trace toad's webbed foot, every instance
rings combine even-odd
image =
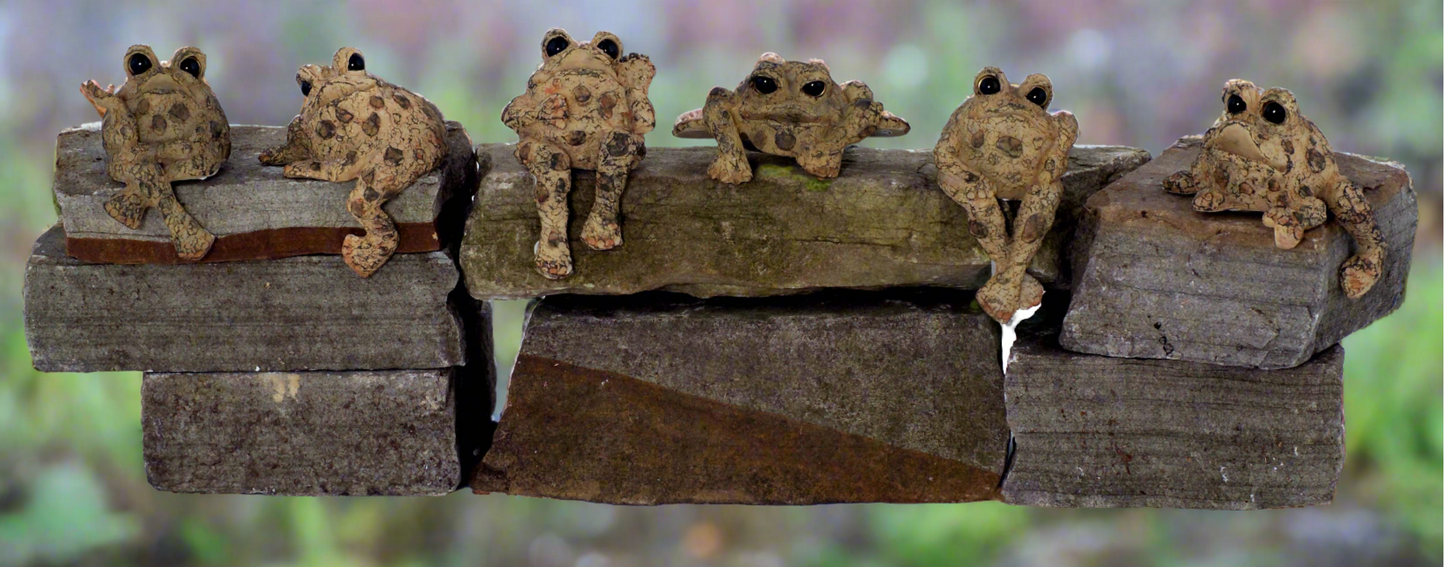
[[[123,101],[114,96],[115,88],[113,84],[102,89],[95,80],[89,80],[81,85],[80,90],[102,118],[109,112],[124,109]]]
[[[1029,309],[1041,303],[1044,290],[1041,284],[1033,277],[1026,274],[1015,280],[1002,273],[991,278],[976,294],[976,298],[984,312],[1000,323],[1007,323],[1012,319],[1016,311]]]
[[[807,172],[817,177],[827,179],[835,178],[840,174],[843,158],[844,148],[836,149],[813,149],[804,152],[797,156],[796,160],[799,166]]]
[[[1219,212],[1228,210],[1229,206],[1227,197],[1223,191],[1217,188],[1208,188],[1196,194],[1192,202],[1192,206],[1195,211],[1202,212]]]
[[[1163,181],[1163,187],[1166,192],[1179,195],[1195,195],[1200,189],[1195,177],[1191,171],[1180,171],[1166,177]]]
[[[1304,229],[1292,212],[1283,207],[1274,207],[1264,213],[1262,221],[1265,226],[1274,228],[1274,238],[1277,248],[1287,250],[1296,247],[1303,238]]]

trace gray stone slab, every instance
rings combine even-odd
[[[64,233],[56,226],[39,238],[27,263],[24,290],[26,336],[36,369],[53,372],[79,372],[133,370],[171,372],[347,370],[449,367],[465,363],[462,325],[447,299],[459,280],[452,258],[443,252],[396,255],[370,279],[359,278],[336,256],[304,256],[266,261],[172,265],[90,264],[64,254]]]
[[[1353,241],[1333,220],[1310,231],[1296,248],[1284,251],[1274,246],[1272,229],[1263,226],[1258,213],[1205,214],[1192,211],[1190,198],[1163,192],[1162,179],[1189,166],[1200,151],[1199,137],[1188,137],[1088,200],[1076,240],[1074,297],[1059,341],[1068,350],[1119,357],[1174,359],[1263,368],[1286,368],[1301,364],[1349,334],[1394,311],[1402,304],[1418,218],[1416,199],[1409,175],[1397,164],[1350,154],[1336,153],[1341,172],[1364,187],[1389,251],[1382,277],[1366,295],[1354,301],[1347,298],[1339,285],[1339,267],[1352,253]]]
[[[547,297],[532,313],[495,438],[471,484],[478,491],[632,504],[693,503],[810,504],[833,502],[935,502],[995,499],[1009,435],[1004,423],[998,326],[969,303],[970,294],[943,291],[881,297],[874,294],[832,294],[825,297],[697,300],[651,294],[623,298]]]
[[[1265,370],[1176,361],[1113,358],[1065,352],[1051,340],[1025,336],[1015,345],[1006,380],[1007,416],[1016,446],[1002,489],[1005,503],[1052,507],[1154,507],[1229,509],[1236,510],[1306,506],[1330,503],[1344,459],[1344,421],[1342,399],[1342,348],[1334,346],[1292,369]]]
[[[919,285],[978,289],[989,276],[989,260],[967,230],[965,212],[937,187],[931,151],[849,148],[841,176],[824,181],[804,173],[790,159],[751,153],[756,178],[748,184],[726,185],[710,180],[705,173],[717,150],[708,147],[651,149],[640,167],[631,173],[622,203],[624,246],[608,252],[594,252],[580,241],[580,229],[593,200],[594,173],[574,171],[575,185],[569,200],[571,248],[576,272],[558,281],[544,279],[534,268],[533,247],[539,232],[532,178],[513,156],[512,144],[483,144],[476,149],[483,174],[461,248],[461,263],[470,293],[479,298],[520,298],[559,293],[626,294],[650,290],[678,291],[702,297],[722,295],[751,296],[783,295],[827,288],[875,288]],[[1062,250],[1084,200],[1107,183],[1150,159],[1144,150],[1113,146],[1076,146],[1072,152],[1057,226],[1036,258],[1031,273],[1056,287],[1067,287],[1068,273]]]
[[[142,383],[143,455],[150,484],[160,490],[174,492],[288,495],[444,495],[461,486],[463,464],[459,458],[452,369],[347,372],[146,374]]]
[[[174,185],[180,203],[218,240],[204,262],[273,258],[309,254],[339,254],[342,240],[347,233],[360,233],[360,226],[344,207],[353,184],[285,178],[280,167],[261,166],[257,158],[263,150],[285,143],[285,127],[236,125],[231,128],[232,154],[219,173],[205,180],[180,182]],[[124,186],[108,177],[98,122],[63,131],[58,138],[54,189],[62,226],[66,226],[70,255],[89,261],[116,263],[176,263],[169,235],[158,210],[152,209],[139,229],[131,230],[109,216],[103,205]],[[444,207],[453,194],[470,195],[476,181],[476,167],[470,139],[459,123],[448,122],[449,153],[441,168],[423,177],[383,207],[398,225],[401,239],[400,253],[441,250],[447,230],[441,226]]]

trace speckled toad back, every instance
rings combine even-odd
[[[968,211],[970,231],[996,265],[995,273],[976,296],[982,308],[994,319],[1007,323],[1016,311],[1040,304],[1044,288],[1025,271],[1051,226],[1063,189],[1061,179],[1068,167],[1068,153],[1077,138],[1078,124],[1068,111],[1047,112],[1054,90],[1046,75],[1031,74],[1019,85],[1010,84],[1001,70],[988,66],[974,78],[973,94],[952,114],[934,151],[940,188]],[[1011,238],[998,199],[1021,200]]]
[[[849,81],[840,85],[834,82],[826,63],[816,59],[803,62],[789,62],[774,53],[764,53],[751,73],[733,92],[718,86],[710,92],[704,107],[681,115],[674,124],[673,135],[683,138],[716,138],[720,154],[707,171],[711,178],[732,185],[752,180],[752,173],[744,149],[795,158],[804,170],[819,177],[830,178],[839,176],[844,148],[870,136],[889,137],[905,135],[911,129],[907,122],[884,110],[882,104],[874,101],[871,89],[861,81]]]
[[[655,74],[655,67],[645,55],[624,54],[620,38],[608,32],[598,32],[590,42],[576,42],[563,29],[551,29],[542,39],[543,62],[528,80],[526,92],[512,100],[504,110],[501,120],[521,138],[515,155],[535,178],[537,206],[541,222],[540,237],[535,249],[536,269],[548,279],[561,279],[573,273],[567,230],[567,197],[571,187],[571,169],[594,170],[598,172],[595,201],[581,233],[584,243],[596,250],[610,250],[623,244],[618,210],[629,171],[637,166],[645,154],[644,135],[655,127],[655,113],[646,93]]]
[[[347,235],[342,246],[342,258],[357,274],[367,278],[388,260],[399,244],[399,236],[392,220],[381,207],[422,176],[440,165],[444,152],[445,124],[440,111],[426,98],[384,81],[365,71],[365,61],[359,50],[344,47],[334,54],[332,67],[304,66],[299,69],[296,79],[305,98],[300,114],[289,125],[286,145],[265,151],[258,158],[265,165],[284,165],[284,176],[338,182],[357,180],[347,200],[347,209],[367,232],[363,236]]]
[[[1304,231],[1325,223],[1328,209],[1355,240],[1358,252],[1341,267],[1341,285],[1349,298],[1359,298],[1371,289],[1380,276],[1385,257],[1384,242],[1362,188],[1341,175],[1328,142],[1315,125],[1299,112],[1293,93],[1282,88],[1260,89],[1250,82],[1237,79],[1226,82],[1221,98],[1226,110],[1204,136],[1204,150],[1188,170],[1172,175],[1164,181],[1165,190],[1175,194],[1194,195],[1193,208],[1200,212],[1237,211],[1264,212],[1263,224],[1274,229],[1276,247],[1292,249],[1302,240]]]
[[[179,258],[199,261],[210,249],[216,238],[199,224],[178,202],[170,182],[214,176],[231,152],[228,120],[204,77],[207,57],[198,48],[184,47],[176,51],[170,61],[160,61],[148,45],[134,45],[127,50],[124,61],[127,80],[118,90],[112,85],[102,90],[94,80],[82,84],[81,90],[102,117],[102,140],[108,157],[107,170],[112,178],[127,185],[104,206],[110,216],[132,229],[139,229],[149,208],[159,208]]]

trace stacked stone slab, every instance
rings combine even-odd
[[[150,211],[141,229],[133,231],[109,218],[102,206],[121,186],[106,175],[98,128],[87,126],[60,134],[55,189],[61,223],[39,238],[28,261],[25,283],[25,328],[36,369],[54,372],[143,371],[142,416],[147,477],[157,489],[180,492],[310,495],[445,494],[461,486],[476,457],[477,433],[492,410],[489,309],[464,294],[454,258],[462,219],[477,178],[471,142],[459,124],[448,123],[449,154],[440,169],[420,179],[386,207],[401,229],[400,252],[370,278],[359,278],[337,255],[344,235],[361,231],[343,207],[351,184],[289,179],[256,160],[262,148],[284,142],[284,127],[233,126],[233,153],[219,174],[203,181],[176,184],[179,200],[218,240],[202,263],[178,263],[157,211]]]

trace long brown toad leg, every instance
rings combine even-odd
[[[385,203],[401,192],[402,187],[395,187],[399,182],[395,177],[378,174],[375,169],[358,176],[356,183],[347,200],[347,209],[366,232],[363,236],[347,235],[343,241],[342,252],[343,261],[361,277],[367,278],[381,268],[399,246],[399,236],[393,221],[383,209]]]
[[[1365,197],[1363,189],[1356,183],[1342,179],[1333,196],[1325,196],[1326,203],[1340,224],[1354,239],[1357,250],[1356,254],[1344,262],[1341,268],[1341,285],[1349,298],[1354,299],[1361,297],[1372,288],[1381,275],[1386,254],[1382,235],[1376,223],[1374,213]]]
[[[1063,188],[1060,180],[1031,186],[1020,206],[1015,223],[1015,229],[1006,260],[999,263],[995,275],[978,293],[978,301],[988,314],[1000,322],[1009,321],[1016,310],[1028,308],[1038,304],[1042,300],[1043,289],[1036,279],[1026,273],[1027,268],[1053,223],[1054,217]]]
[[[206,255],[214,243],[215,237],[201,226],[184,208],[177,200],[174,190],[169,182],[161,181],[152,189],[155,193],[155,202],[170,233],[178,255],[182,260],[199,261]]]
[[[716,86],[709,94],[703,109],[703,121],[717,142],[718,156],[709,167],[708,172],[709,177],[723,183],[738,184],[750,181],[753,175],[740,137],[730,109],[735,106],[735,95],[726,89]]]
[[[516,154],[521,163],[532,173],[535,183],[535,196],[541,225],[539,238],[535,251],[535,261],[538,271],[547,279],[560,279],[571,275],[573,269],[568,242],[567,224],[568,220],[567,198],[571,187],[570,158],[564,153],[542,143],[523,143],[518,148]]]
[[[643,137],[619,132],[613,133],[603,148],[603,154],[598,166],[595,196],[591,210],[581,232],[581,239],[593,250],[609,250],[622,245],[623,240],[619,217],[621,201],[629,173],[629,167],[643,142]]]

